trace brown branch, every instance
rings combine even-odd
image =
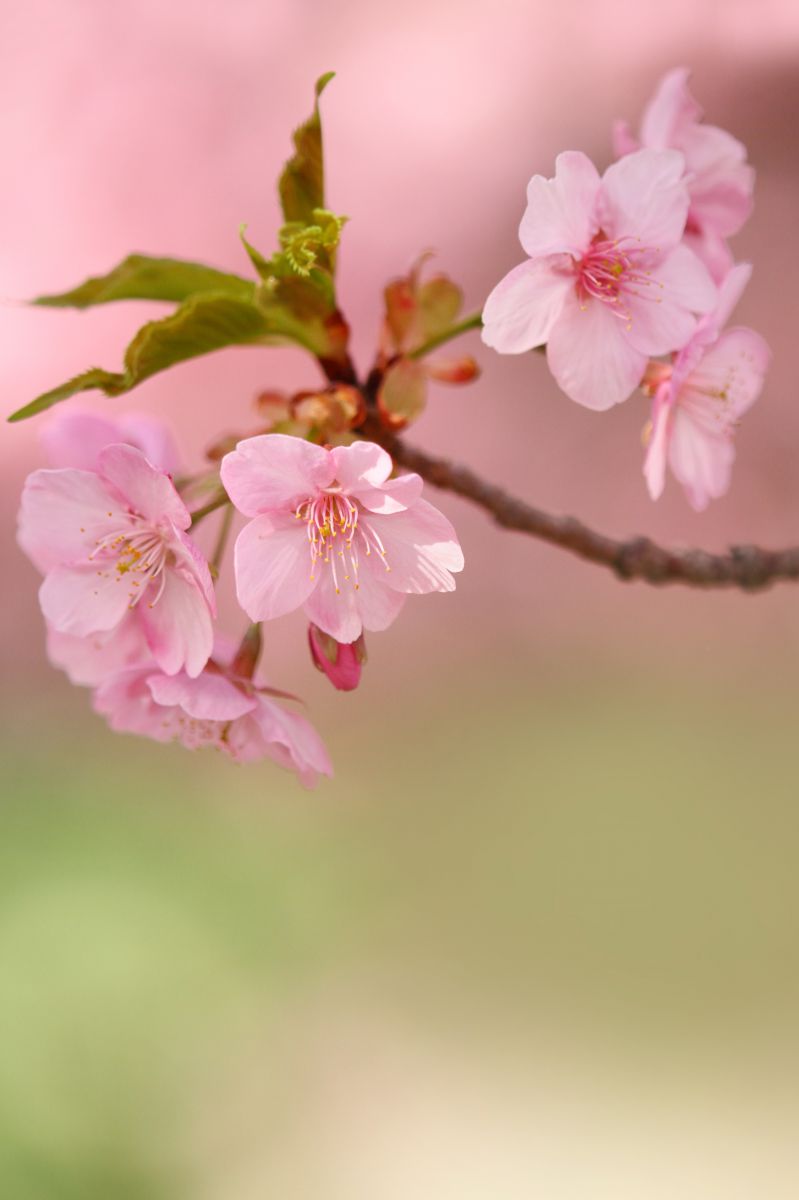
[[[622,541],[610,538],[589,528],[573,517],[549,514],[513,496],[498,486],[485,482],[468,468],[430,455],[407,444],[396,436],[374,427],[378,423],[368,419],[368,436],[381,443],[399,465],[416,472],[435,486],[468,499],[489,513],[501,527],[524,533],[568,550],[586,560],[608,567],[624,580],[641,580],[654,585],[680,583],[703,588],[737,587],[746,590],[763,589],[779,581],[799,580],[799,546],[773,551],[750,545],[732,546],[727,553],[715,554],[699,549],[671,549],[662,547],[644,536]]]

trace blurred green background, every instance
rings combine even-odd
[[[741,1165],[735,1121],[743,1121],[751,1152],[759,1103],[795,1115],[790,1083],[796,1063],[799,984],[795,704],[773,684],[739,690],[628,673],[605,679],[538,667],[537,678],[496,662],[481,672],[423,686],[413,703],[385,699],[379,715],[340,729],[336,747],[338,781],[309,794],[273,767],[238,769],[219,756],[102,735],[73,690],[56,676],[46,702],[27,696],[3,712],[4,803],[0,836],[0,1194],[15,1200],[280,1196],[354,1198],[411,1195],[595,1196],[659,1194],[672,1153],[661,1121],[652,1153],[665,1162],[639,1179],[630,1160],[630,1113],[663,1100],[676,1083],[680,1112],[709,1090],[709,1114],[737,1096],[722,1141],[720,1190],[737,1180],[745,1197],[780,1150],[773,1113],[759,1167]],[[589,1128],[600,1129],[610,1103],[621,1115],[602,1140],[603,1151],[623,1134],[627,1166],[616,1181],[595,1163],[591,1193],[574,1181],[573,1110],[553,1118],[553,1094],[584,1097]],[[498,1193],[484,1118],[457,1115],[466,1088],[485,1101],[492,1077],[520,1135],[496,1150],[497,1164],[521,1159]],[[541,1107],[566,1147],[550,1191],[535,1190],[542,1159],[531,1141]],[[683,1155],[675,1184],[685,1196],[739,1195],[715,1189]],[[790,1196],[797,1176],[783,1173],[771,1196]],[[434,1125],[444,1107],[453,1144]],[[419,1172],[397,1184],[408,1160]]]

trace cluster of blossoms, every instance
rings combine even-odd
[[[361,382],[348,352],[349,328],[335,297],[335,265],[343,220],[325,207],[319,98],[331,76],[320,77],[313,114],[294,134],[295,151],[277,182],[285,221],[278,251],[268,259],[240,235],[256,277],[250,280],[200,263],[132,254],[109,273],[37,303],[83,308],[116,300],[149,299],[177,304],[170,317],[145,324],[128,347],[123,373],[92,368],[26,404],[11,419],[23,419],[88,388],[116,397],[166,367],[228,345],[293,344],[310,354],[326,382],[288,396],[268,390],[255,401],[260,423],[246,436],[224,435],[207,451],[211,468],[193,477],[181,471],[171,435],[153,418],[72,412],[54,419],[44,435],[51,468],[35,471],[25,483],[19,519],[19,543],[44,577],[39,593],[51,658],[76,684],[92,688],[95,708],[114,728],[192,747],[213,746],[240,763],[270,757],[310,786],[332,770],[324,746],[292,695],[268,684],[259,665],[262,625],[300,608],[307,617],[311,660],[340,691],[357,688],[366,656],[364,631],[384,631],[395,621],[408,595],[451,591],[464,560],[452,524],[424,498],[419,474],[399,474],[381,442],[396,452],[398,434],[423,413],[431,383],[466,384],[479,374],[472,357],[429,358],[442,344],[481,324],[484,343],[505,354],[545,347],[549,366],[567,396],[593,410],[607,410],[641,388],[653,402],[643,474],[653,499],[663,491],[667,463],[697,510],[729,486],[735,424],[760,393],[770,354],[762,337],[748,329],[725,326],[752,272],[748,263],[734,264],[727,242],[751,213],[753,180],[744,148],[724,131],[703,124],[682,68],[666,75],[645,114],[638,138],[621,122],[614,131],[618,160],[601,175],[584,153],[561,153],[553,180],[536,175],[530,182],[519,237],[528,257],[494,288],[482,313],[461,317],[462,290],[443,273],[425,277],[426,253],[384,289],[384,313],[374,364]],[[236,648],[218,629],[214,589],[234,511],[247,518],[234,546],[237,601],[252,623]],[[219,508],[225,510],[210,562],[194,538],[197,523]]]
[[[519,236],[528,259],[512,270],[493,290],[483,310],[483,341],[501,353],[521,353],[545,345],[548,364],[559,385],[571,399],[596,411],[626,401],[639,385],[653,401],[644,473],[653,500],[661,496],[667,463],[697,511],[727,491],[734,454],[732,438],[739,419],[758,397],[771,355],[762,337],[747,328],[723,329],[751,273],[748,263],[735,266],[726,239],[739,230],[751,212],[754,177],[743,146],[726,132],[700,122],[701,114],[687,87],[688,71],[678,68],[666,75],[646,110],[638,139],[620,122],[613,133],[618,160],[601,175],[584,153],[570,151],[558,156],[554,180],[535,175],[530,181]]]
[[[332,771],[326,749],[308,719],[285,703],[296,698],[267,686],[259,674],[260,624],[302,607],[310,620],[309,636],[314,663],[343,691],[357,685],[364,656],[363,631],[385,630],[398,615],[408,594],[452,590],[464,560],[452,525],[421,497],[422,479],[413,473],[392,479],[393,461],[378,445],[361,441],[331,449],[285,434],[267,434],[244,439],[221,460],[222,502],[249,517],[234,546],[238,601],[254,623],[236,651],[215,628],[216,609],[210,565],[189,532],[202,510],[193,517],[171,477],[178,460],[168,431],[152,418],[128,417],[115,421],[91,413],[71,412],[55,418],[44,436],[52,468],[35,471],[25,482],[19,518],[19,544],[44,576],[39,595],[47,626],[49,656],[77,684],[93,688],[94,706],[115,730],[139,733],[161,741],[177,740],[190,749],[210,744],[241,763],[266,757],[294,770],[307,787]]]

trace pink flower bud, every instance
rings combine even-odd
[[[317,668],[322,671],[337,689],[347,691],[356,689],[360,681],[361,669],[367,658],[364,638],[362,633],[353,643],[340,643],[312,623],[309,626],[309,644],[313,661]]]

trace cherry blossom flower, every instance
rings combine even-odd
[[[241,764],[267,758],[295,772],[305,787],[315,787],[320,775],[332,776],[332,765],[321,738],[306,717],[279,704],[270,690],[256,686],[249,680],[232,674],[214,660],[195,679],[183,672],[168,676],[151,665],[135,667],[110,677],[94,693],[94,708],[107,719],[112,730],[146,736],[160,742],[178,741],[189,750],[210,745]]]
[[[238,600],[253,621],[275,618],[302,606],[312,623],[340,643],[354,642],[364,629],[385,630],[398,615],[407,594],[454,590],[453,573],[463,569],[463,557],[453,526],[436,508],[420,498],[423,480],[414,473],[391,480],[392,460],[379,446],[365,442],[328,449],[289,436],[272,434],[246,439],[221,461],[221,479],[234,505],[251,520],[239,534],[234,552]]]
[[[678,150],[684,155],[687,185],[690,199],[685,236],[686,241],[702,259],[717,282],[721,281],[732,266],[732,258],[725,239],[738,232],[751,213],[753,201],[754,169],[746,163],[746,148],[730,134],[719,128],[701,123],[702,112],[688,89],[689,70],[677,67],[664,76],[646,109],[641,124],[639,138],[635,138],[626,122],[616,122],[613,133],[615,152],[621,157],[642,148]]]
[[[42,440],[51,467],[72,467],[92,471],[96,470],[100,454],[109,445],[122,443],[134,446],[142,452],[152,465],[169,474],[177,469],[179,460],[172,433],[166,424],[155,417],[141,413],[127,413],[113,419],[88,410],[59,410],[50,420],[43,431]]]
[[[698,512],[727,491],[734,457],[733,435],[741,415],[757,400],[771,356],[764,338],[743,326],[721,331],[752,274],[750,264],[740,264],[731,270],[720,289],[718,307],[701,321],[691,341],[675,356],[673,364],[650,364],[647,389],[654,394],[651,432],[643,471],[651,497],[656,500],[664,491],[666,463],[682,485],[691,504]]]
[[[134,624],[161,669],[171,675],[185,668],[190,676],[198,675],[211,654],[215,605],[209,570],[203,556],[185,532],[192,519],[167,475],[152,466],[141,451],[127,445],[111,445],[99,453],[96,472],[70,468],[35,471],[26,481],[21,502],[18,539],[23,549],[45,576],[38,596],[49,626],[57,633],[82,638],[100,635],[133,637],[130,626]]]
[[[554,180],[534,175],[527,189],[528,204],[520,226],[520,241],[530,259],[512,270],[490,293],[483,312],[483,341],[501,353],[521,353],[546,343],[548,364],[561,388],[576,402],[600,411],[626,400],[640,382],[649,358],[681,348],[695,331],[697,315],[711,309],[717,293],[707,270],[681,241],[688,208],[683,156],[675,151],[642,150],[611,166],[601,178],[591,161],[581,152],[569,151],[558,155]]]

